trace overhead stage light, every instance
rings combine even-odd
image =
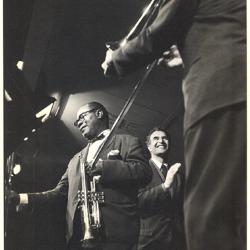
[[[41,120],[41,122],[45,122],[51,116],[51,112],[53,108],[54,103],[56,99],[53,97],[42,97],[38,103],[36,107],[37,112],[36,113],[35,117]]]
[[[24,62],[22,61],[18,61],[16,65],[19,70],[22,71],[24,66]]]
[[[21,169],[21,164],[17,163],[16,163],[13,168],[13,173],[14,175],[18,175],[21,171],[22,167]]]
[[[50,104],[46,107],[37,113],[36,114],[36,118],[41,118],[41,121],[44,122],[50,117],[51,112],[53,105],[53,103]]]
[[[5,97],[5,99],[8,103],[9,102],[13,101],[12,97],[10,95],[7,91],[6,89],[4,93]]]

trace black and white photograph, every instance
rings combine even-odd
[[[2,162],[3,184],[3,250],[247,250],[247,100],[246,0],[12,0],[3,0],[2,20],[3,54],[3,158]]]

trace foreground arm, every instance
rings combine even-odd
[[[125,45],[114,51],[108,50],[107,52],[105,61],[102,65],[104,72],[107,76],[122,76],[126,74],[131,72],[140,67],[148,64],[157,58],[161,57],[162,53],[166,50],[170,48],[176,41],[180,35],[181,31],[180,30],[181,24],[184,17],[181,6],[180,7],[181,0],[164,0],[157,16],[153,23],[147,28],[142,31],[138,36],[131,40],[126,43]]]
[[[67,199],[68,185],[68,170],[66,170],[66,171],[59,182],[55,188],[44,192],[28,193],[22,193],[18,195],[16,200],[15,203],[25,205],[41,205],[48,202],[49,201],[53,202],[58,200]]]

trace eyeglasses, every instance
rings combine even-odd
[[[79,115],[78,119],[74,122],[74,126],[78,127],[78,123],[81,121],[84,121],[86,116],[90,113],[96,110],[97,109],[92,109],[94,110],[87,111]]]

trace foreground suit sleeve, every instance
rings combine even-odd
[[[54,189],[43,192],[35,193],[29,193],[28,195],[29,199],[29,203],[32,205],[39,205],[49,201],[54,202],[52,201],[64,200],[62,199],[66,200],[67,199],[68,187],[68,168],[57,185]]]
[[[148,165],[144,155],[142,147],[139,141],[136,137],[128,136],[124,136],[120,143],[120,149],[122,160],[103,160],[102,181],[103,184],[108,183],[118,183],[122,184],[123,182],[127,184],[128,182],[137,184],[141,186],[148,182],[150,179],[152,174],[151,169]]]
[[[147,28],[141,32],[138,36],[133,39],[129,41],[123,46],[113,52],[112,57],[112,61],[109,67],[111,68],[110,72],[113,72],[120,76],[124,75],[135,70],[135,69],[140,67],[146,65],[162,55],[163,52],[168,49],[176,42],[177,38],[182,33],[183,21],[181,20],[188,18],[188,11],[181,11],[184,7],[180,0],[164,0],[162,4],[158,14],[154,22]],[[188,6],[191,7],[187,10],[190,10],[192,6]]]

